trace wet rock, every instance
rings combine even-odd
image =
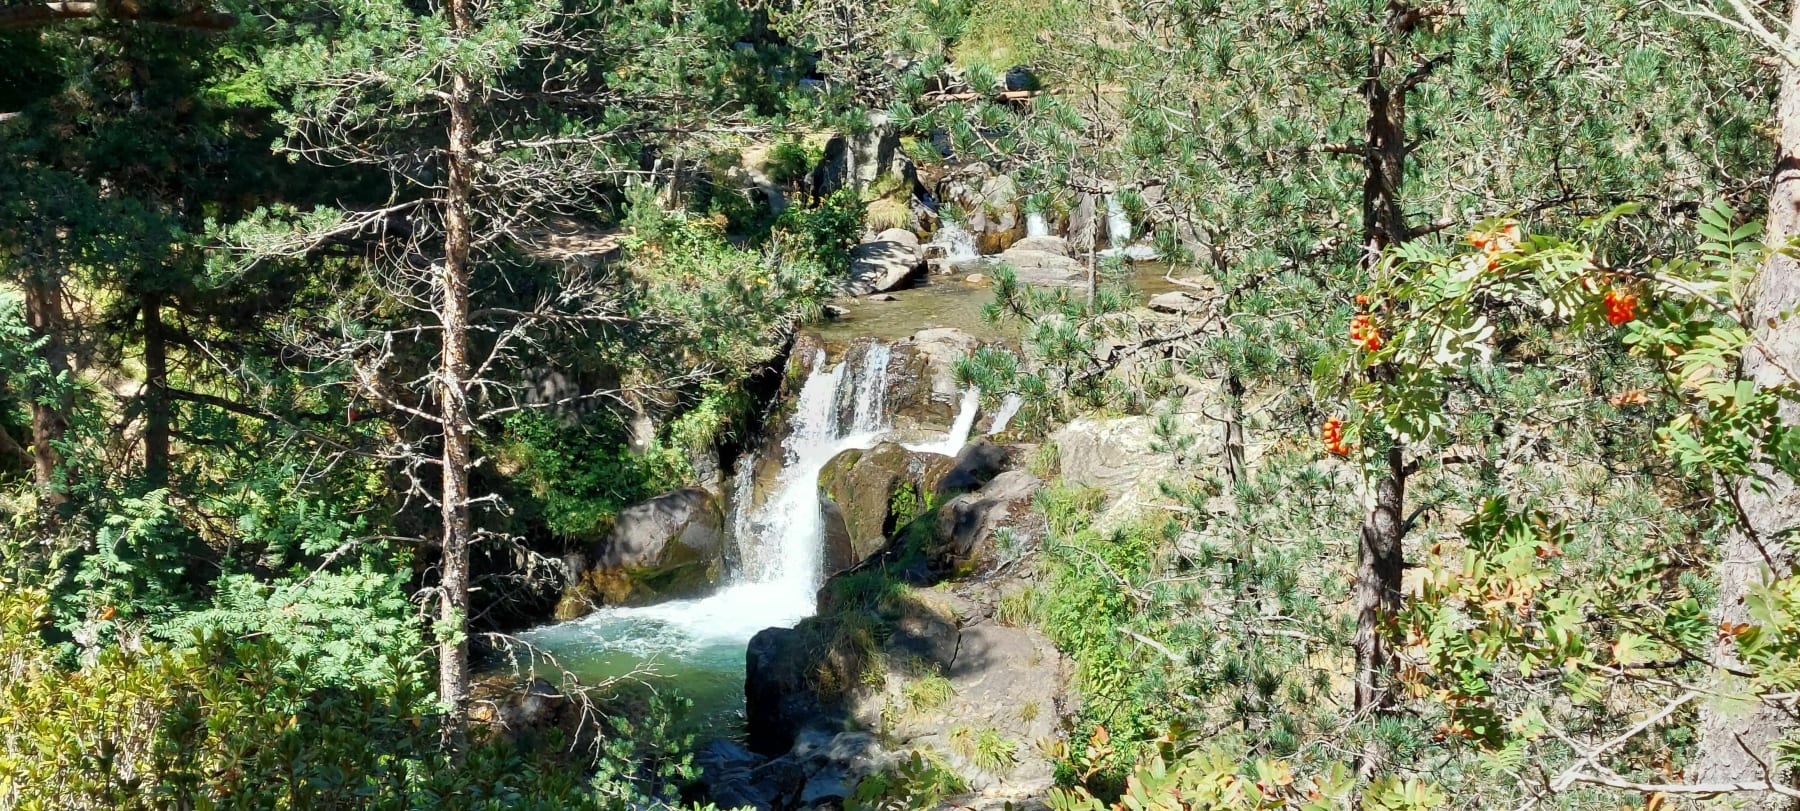
[[[925,269],[924,255],[917,236],[908,230],[896,228],[883,231],[873,239],[852,249],[850,270],[842,291],[848,295],[865,295],[869,293],[883,293],[910,285],[915,276]]]
[[[937,514],[933,551],[934,565],[942,572],[957,572],[986,569],[1017,559],[1038,546],[1046,531],[1043,519],[1032,510],[1032,501],[1044,483],[1025,471],[1009,471],[1000,474],[977,491],[959,495],[944,503]]]
[[[944,180],[939,184],[936,195],[939,200],[952,205],[966,216],[965,228],[975,239],[978,253],[985,255],[998,253],[1025,236],[1025,223],[1016,183],[1007,175],[996,173],[983,163],[971,163],[957,174]]]
[[[984,287],[988,285],[988,280],[985,275],[978,273],[974,273],[964,277],[963,282],[970,285]]]
[[[1181,291],[1170,291],[1152,297],[1147,303],[1147,307],[1153,311],[1172,314],[1189,314],[1201,311],[1204,307],[1204,303],[1187,292]]]
[[[952,328],[936,328],[921,331],[893,345],[886,407],[895,428],[916,433],[942,433],[951,427],[959,407],[962,392],[955,379],[955,363],[978,349],[981,342],[968,332]]]
[[[572,619],[603,605],[637,605],[700,595],[718,584],[724,569],[724,516],[715,495],[699,487],[689,487],[659,496],[620,512],[610,535],[587,554],[588,566],[555,609],[558,619]]]
[[[929,500],[953,462],[943,456],[909,450],[897,443],[884,442],[868,450],[846,450],[827,462],[819,478],[824,527],[826,570],[830,574],[850,568],[880,552],[897,529],[925,510]]]
[[[899,301],[899,298],[891,294],[885,293],[879,293],[868,296],[867,300],[875,302],[894,302]]]
[[[760,811],[772,811],[780,788],[772,782],[757,779],[757,769],[767,763],[767,758],[751,752],[734,742],[725,740],[714,740],[709,742],[696,753],[695,762],[700,769],[700,781],[713,805],[726,808],[754,808]]]
[[[1084,192],[1077,195],[1076,202],[1069,214],[1069,222],[1067,230],[1068,242],[1071,251],[1083,254],[1095,246],[1099,227],[1096,214],[1097,198],[1095,194]]]

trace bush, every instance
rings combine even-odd
[[[0,586],[0,774],[0,807],[22,811],[163,808],[281,809],[598,809],[616,806],[599,798],[611,787],[590,786],[585,770],[563,761],[560,741],[531,753],[501,742],[475,746],[457,754],[440,747],[440,731],[416,656],[392,656],[381,684],[316,690],[291,675],[291,655],[272,642],[235,643],[214,632],[182,650],[109,648],[84,669],[66,670],[40,638],[47,616],[43,592]]]

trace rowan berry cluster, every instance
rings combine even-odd
[[[1344,439],[1342,419],[1336,416],[1332,416],[1326,420],[1322,427],[1321,433],[1322,439],[1328,451],[1334,454],[1342,456],[1348,455],[1351,447]]]

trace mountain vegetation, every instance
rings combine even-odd
[[[855,329],[886,247],[911,241],[897,278],[935,280],[909,295],[981,285],[988,340],[954,360],[954,384],[1016,410],[1002,475],[1032,476],[1031,532],[991,528],[991,559],[944,550],[969,496],[910,478],[871,498],[886,545],[830,574],[805,638],[827,652],[788,693],[893,690],[906,722],[949,713],[969,682],[921,661],[889,662],[896,639],[960,621],[937,601],[963,583],[1004,582],[985,617],[1043,637],[1067,662],[1067,704],[991,708],[1056,733],[1027,742],[974,718],[952,718],[939,748],[858,767],[833,791],[794,788],[767,808],[1311,809],[1793,807],[1800,798],[1800,579],[1789,537],[1800,520],[1800,5],[1774,0],[1119,0],[699,0],[9,0],[0,14],[0,491],[0,808],[735,808],[707,767],[708,737],[746,737],[695,721],[681,685],[634,673],[586,684],[519,634],[585,600],[634,605],[644,592],[593,566],[638,506],[666,493],[763,486],[752,452],[781,461],[780,426],[826,341],[805,334],[838,317]],[[1110,490],[1076,474],[1070,432],[1133,420],[1152,426]],[[1051,764],[1049,784],[1026,799],[979,789],[1034,758]],[[989,257],[969,276],[955,234]],[[876,480],[850,466],[827,490]],[[510,724],[554,703],[555,721]]]

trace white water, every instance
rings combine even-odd
[[[1121,201],[1114,195],[1105,195],[1106,218],[1108,241],[1111,247],[1115,250],[1123,249],[1132,239],[1130,219]]]
[[[1049,228],[1045,216],[1041,212],[1031,211],[1026,213],[1026,236],[1031,237],[1040,237],[1049,236]]]
[[[980,258],[974,236],[959,224],[944,219],[934,236],[933,243],[943,246],[946,259],[953,261],[965,261]]]
[[[1016,393],[1005,395],[988,431],[989,436],[998,435],[1006,429],[1023,405],[1023,398]]]
[[[812,372],[795,397],[781,473],[759,507],[754,501],[755,457],[747,454],[739,463],[731,501],[733,534],[739,560],[727,586],[709,596],[642,607],[603,609],[582,618],[525,632],[524,640],[549,651],[586,681],[617,676],[652,660],[662,672],[681,679],[682,689],[718,714],[741,706],[745,642],[766,627],[790,627],[816,611],[816,592],[823,578],[823,523],[817,481],[824,466],[842,450],[871,447],[892,434],[886,407],[887,370],[892,356],[890,346],[874,341],[833,367],[821,350],[812,360]],[[909,449],[953,456],[968,442],[980,400],[977,389],[964,392],[952,430],[939,439],[906,445]]]
[[[917,443],[901,443],[910,450],[954,457],[966,444],[972,431],[979,407],[979,390],[972,387],[965,390],[960,400],[958,413],[949,432],[942,438],[934,441]]]

